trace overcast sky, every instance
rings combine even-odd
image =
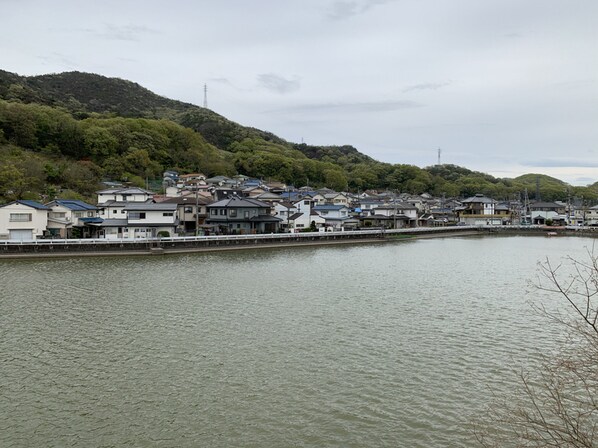
[[[23,75],[32,75],[77,70],[132,80],[163,96],[202,105],[204,82],[208,89],[208,108],[238,123],[272,132],[287,140],[317,145],[350,145],[380,161],[428,166],[437,163],[437,150],[441,147],[441,162],[455,164],[505,178],[531,172],[549,174],[576,185],[598,182],[598,0],[233,0],[113,0],[0,0],[2,15],[0,38],[0,68]]]

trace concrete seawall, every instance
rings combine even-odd
[[[402,238],[422,238],[456,236],[467,236],[485,234],[529,234],[544,235],[553,230],[534,226],[520,227],[511,226],[494,227],[457,226],[459,227],[419,228],[388,230],[370,230],[339,232],[319,232],[290,234],[238,235],[190,237],[179,237],[156,239],[121,239],[117,240],[95,239],[65,240],[39,240],[26,242],[12,241],[0,241],[0,258],[27,258],[130,255],[157,255],[175,253],[249,249],[273,247],[290,247],[318,245],[376,243],[392,241]],[[594,232],[575,231],[560,228],[556,233],[561,234],[587,236],[597,236]]]

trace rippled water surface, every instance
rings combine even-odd
[[[0,447],[72,446],[207,447],[471,447],[470,420],[490,399],[490,392],[507,393],[516,380],[512,369],[527,365],[552,348],[559,334],[528,303],[540,293],[525,294],[536,272],[536,263],[547,256],[556,261],[565,255],[582,256],[593,241],[581,238],[491,237],[419,240],[385,244],[270,250],[167,256],[0,261]]]

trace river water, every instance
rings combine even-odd
[[[472,237],[404,241],[385,244],[263,250],[165,256],[0,261],[0,447],[398,447],[472,447],[471,421],[489,402],[492,394],[508,394],[517,380],[515,370],[532,366],[539,355],[553,349],[560,334],[530,306],[530,300],[552,301],[527,285],[537,272],[537,262],[547,257],[556,262],[566,255],[583,257],[594,240],[568,237]]]

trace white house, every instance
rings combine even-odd
[[[312,212],[314,212],[325,220],[325,226],[334,228],[336,230],[340,230],[343,226],[344,221],[349,220],[349,208],[344,205],[317,205],[312,208]]]
[[[280,202],[274,204],[273,209],[273,215],[281,219],[280,226],[287,231],[293,231],[295,223],[294,219],[291,223],[291,217],[297,213],[297,209],[295,205],[287,202]]]
[[[48,216],[49,208],[38,202],[29,200],[17,200],[0,206],[0,238],[14,240],[33,240],[42,236],[47,232]]]
[[[140,188],[113,188],[95,192],[98,196],[98,205],[104,204],[110,201],[119,202],[144,202],[153,198],[153,193]]]
[[[178,223],[176,212],[178,207],[176,203],[164,203],[145,202],[139,203],[131,202],[124,207],[125,217],[116,219],[114,218],[105,219],[101,222],[93,225],[97,228],[97,236],[101,238],[113,239],[122,238],[149,238],[159,236],[160,232],[165,232],[174,237]]]
[[[47,228],[50,233],[64,238],[70,238],[74,236],[81,237],[85,237],[90,236],[91,232],[89,228],[90,223],[95,222],[99,222],[97,215],[97,207],[91,205],[79,200],[71,200],[57,199],[46,204],[50,209],[48,213],[48,221]],[[74,235],[73,234],[73,229],[77,229]]]
[[[289,223],[290,228],[296,231],[300,231],[309,228],[314,217],[312,215],[312,207],[315,205],[312,198],[306,197],[302,199],[294,202],[293,201],[293,206],[296,211],[289,217],[290,225]],[[325,222],[322,220],[322,224]]]
[[[462,206],[455,209],[459,219],[459,222],[469,225],[484,225],[488,224],[497,225],[502,225],[503,216],[495,212],[496,201],[481,194],[477,194],[474,196],[466,199],[462,201]]]

